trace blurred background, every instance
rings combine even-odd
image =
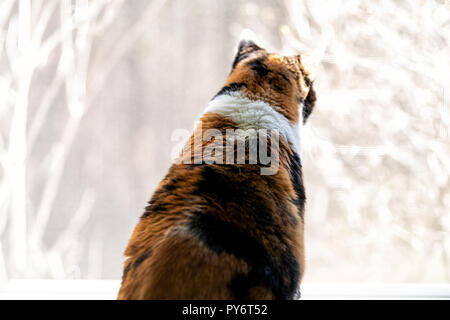
[[[306,212],[306,282],[397,282],[450,283],[450,63],[450,1],[338,1],[262,0],[258,1],[180,0],[1,0],[0,5],[0,278],[119,279],[122,272],[123,252],[129,237],[154,189],[171,164],[172,134],[176,129],[191,129],[209,100],[220,89],[228,73],[242,28],[251,28],[267,49],[281,53],[308,52],[325,42],[326,52],[315,82],[318,99],[315,109],[302,133],[304,174],[308,201]]]

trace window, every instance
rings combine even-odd
[[[229,70],[240,30],[250,26],[270,50],[289,52],[307,52],[324,44],[326,50],[314,84],[318,99],[314,112],[302,130],[302,162],[307,196],[306,219],[306,270],[304,285],[311,295],[335,296],[335,283],[347,283],[348,294],[375,295],[382,294],[448,296],[450,279],[450,180],[449,35],[446,26],[450,17],[449,2],[386,3],[353,1],[268,1],[87,1],[70,0],[61,2],[45,1],[39,8],[37,2],[2,1],[0,9],[0,279],[64,279],[117,280],[99,285],[73,285],[74,293],[92,287],[92,293],[112,297],[122,272],[123,252],[129,237],[154,189],[171,164],[174,145],[170,138],[175,129],[190,129],[210,98],[219,90]],[[23,286],[36,287],[33,283],[19,280],[0,292],[23,292]],[[54,282],[51,292],[58,292],[59,282]],[[385,286],[367,292],[374,283]]]

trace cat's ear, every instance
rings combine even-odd
[[[248,51],[262,49],[256,44],[257,42],[257,38],[255,34],[252,30],[248,29],[244,29],[241,33],[238,48],[238,53],[239,53],[243,51]]]
[[[314,80],[317,74],[317,70],[320,62],[314,55],[308,54],[301,54],[300,57],[301,64],[303,69],[307,74],[309,79],[312,81]]]
[[[317,75],[318,69],[324,57],[325,52],[326,48],[326,44],[324,41],[318,48],[314,49],[311,53],[307,54],[303,54],[299,55],[300,61],[304,71],[308,74],[310,80],[313,81]]]
[[[297,57],[301,64],[302,72],[306,73],[308,81],[305,81],[308,87],[308,92],[303,102],[303,123],[307,123],[306,122],[314,108],[316,100],[316,96],[315,92],[313,88],[313,82],[317,74],[320,65],[324,57],[326,48],[326,42],[322,41],[322,43],[315,49],[311,53],[298,55]]]
[[[256,39],[256,35],[249,29],[244,29],[241,34],[236,55],[232,66],[234,68],[239,62],[250,54],[254,52],[260,50],[264,50],[256,44],[257,40]]]

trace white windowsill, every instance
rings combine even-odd
[[[328,284],[306,283],[302,285],[302,299],[306,300],[325,299],[450,299],[450,284],[358,284],[336,283]],[[12,280],[0,285],[0,300],[11,299],[55,299],[59,300],[72,299],[100,299],[102,300],[115,299],[121,282],[117,280]]]

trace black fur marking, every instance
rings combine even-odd
[[[217,97],[218,96],[232,92],[240,91],[243,88],[241,87],[246,87],[246,85],[245,83],[241,83],[235,82],[237,83],[232,83],[227,86],[224,86],[213,98],[213,99]]]
[[[290,81],[288,77],[284,74],[280,72],[277,72],[277,74],[281,76],[286,82],[290,83]]]
[[[249,300],[249,293],[250,295],[249,289],[251,288],[252,284],[249,275],[242,273],[235,275],[231,280],[228,286],[235,298],[235,299],[240,300]]]
[[[267,75],[270,71],[263,63],[263,62],[265,59],[265,57],[262,57],[249,62],[249,64],[254,72],[258,75],[262,77]]]
[[[205,165],[202,169],[201,174],[202,174],[202,178],[198,186],[198,193],[211,198],[219,203],[226,206],[228,202],[235,202],[243,199],[243,196],[248,193],[244,188],[237,186],[233,183],[235,179],[232,174],[240,175],[239,169],[235,167],[230,167],[230,174],[224,174],[220,172],[213,166],[209,165]],[[242,191],[245,194],[238,193]]]
[[[167,204],[164,203],[161,198],[162,192],[163,194],[162,190],[157,190],[150,201],[148,206],[146,206],[144,213],[141,217],[141,219],[143,219],[149,216],[150,214],[159,212],[163,212],[167,210]]]
[[[149,250],[142,255],[136,259],[133,265],[134,268],[138,267],[141,263],[151,255],[152,251],[150,250]]]
[[[316,94],[311,83],[309,92],[304,102],[303,113],[303,122],[306,123],[306,121],[309,117],[312,112],[313,109],[316,101]]]
[[[265,232],[272,234],[277,237],[281,237],[281,235],[273,229],[274,222],[271,217],[273,213],[268,209],[269,205],[266,201],[271,201],[262,197],[258,197],[256,193],[257,191],[248,184],[242,184],[241,175],[246,174],[251,182],[252,178],[251,166],[242,167],[232,166],[228,166],[226,172],[220,171],[219,166],[209,165],[204,165],[201,172],[202,178],[198,184],[197,193],[208,199],[212,200],[211,203],[217,203],[221,205],[220,210],[228,211],[228,206],[232,205],[230,209],[234,209],[236,203],[240,203],[240,208],[249,218],[254,220]],[[259,175],[259,167],[254,165],[255,171],[254,175]],[[253,198],[256,200],[249,203],[248,198]]]
[[[135,260],[133,263],[131,262],[128,263],[125,268],[123,273],[122,280],[122,282],[126,278],[132,267],[135,268],[136,268],[146,259],[151,255],[152,251],[150,250],[149,250]]]
[[[170,179],[166,184],[164,184],[162,188],[166,191],[170,192],[171,191],[175,190],[179,181],[179,179],[177,178],[172,178],[174,179]]]
[[[133,264],[129,263],[128,263],[125,268],[123,273],[122,280],[123,281],[125,280],[131,268],[131,265]]]
[[[209,214],[201,214],[190,219],[190,228],[193,233],[214,252],[218,254],[226,252],[246,261],[249,267],[249,272],[247,275],[243,274],[238,274],[229,282],[229,287],[236,299],[250,299],[250,289],[255,286],[265,286],[271,289],[276,299],[292,299],[296,293],[299,276],[299,264],[291,252],[283,250],[279,257],[270,256],[266,249],[253,237],[242,231],[234,224],[223,221],[216,217]]]
[[[297,207],[300,215],[303,219],[303,215],[306,198],[301,169],[301,162],[299,157],[296,152],[292,152],[294,153],[290,157],[290,176],[292,184],[296,194],[296,199],[294,199],[294,202]]]
[[[231,212],[236,212],[236,204],[239,204],[239,208],[240,212],[235,219],[250,219],[257,225],[260,231],[277,239],[282,239],[283,237],[272,218],[275,213],[268,208],[275,206],[279,210],[284,210],[276,198],[272,199],[268,199],[266,194],[258,194],[258,191],[250,183],[252,180],[252,173],[249,168],[254,166],[237,167],[238,166],[228,166],[226,172],[218,171],[220,166],[208,165],[204,165],[201,170],[202,179],[199,181],[196,194],[200,195],[205,198],[220,211]],[[240,177],[242,175],[247,176],[249,182],[243,183]],[[256,169],[254,174],[259,176],[259,167],[255,166]],[[255,201],[248,201],[251,197]]]
[[[168,173],[163,181],[167,181],[161,188],[156,190],[153,195],[151,199],[148,203],[150,204],[146,207],[141,219],[148,217],[151,213],[163,212],[167,211],[168,204],[163,201],[164,194],[169,193],[179,188],[179,183],[181,182],[179,178],[172,178]],[[173,167],[169,170],[170,172]]]
[[[140,218],[140,219],[144,219],[152,214],[152,213],[163,212],[167,211],[167,204],[162,201],[162,196],[167,189],[175,190],[175,187],[167,187],[163,188],[162,188],[156,191],[155,192],[152,197],[150,201],[148,206],[146,206],[143,214]]]
[[[277,91],[281,93],[283,93],[285,90],[284,86],[281,84],[279,80],[281,78],[270,78],[268,81],[271,86]]]
[[[312,85],[312,81],[308,75],[306,73],[303,68],[300,68],[300,70],[302,74],[305,84],[309,87],[313,86]]]
[[[190,171],[195,169],[201,165],[198,164],[185,164],[184,163],[183,168]]]
[[[242,53],[244,54],[237,55],[232,65],[232,70],[234,70],[238,63],[243,60],[249,57],[253,54],[253,50],[252,52]]]
[[[224,221],[212,213],[200,213],[191,219],[190,228],[195,235],[213,251],[217,253],[226,252],[246,261],[249,267],[248,275],[239,274],[230,282],[229,287],[237,299],[248,299],[250,290],[253,286],[265,286],[271,289],[276,299],[293,299],[297,287],[299,275],[299,265],[278,226],[274,222],[272,218],[274,214],[271,210],[268,201],[276,201],[267,199],[265,194],[258,195],[258,191],[249,184],[242,183],[241,176],[241,171],[252,180],[249,167],[239,167],[231,166],[225,171],[217,166],[205,165],[202,169],[202,178],[199,183],[196,193],[200,194],[211,202],[217,210],[227,212],[234,223]],[[271,253],[254,237],[247,231],[239,228],[239,221],[253,222],[258,228],[258,234],[268,239],[271,244],[271,252],[277,252],[278,254]],[[239,204],[239,211],[236,211],[236,204]],[[255,170],[255,174],[259,174],[259,170]],[[254,201],[247,201],[252,197]]]

